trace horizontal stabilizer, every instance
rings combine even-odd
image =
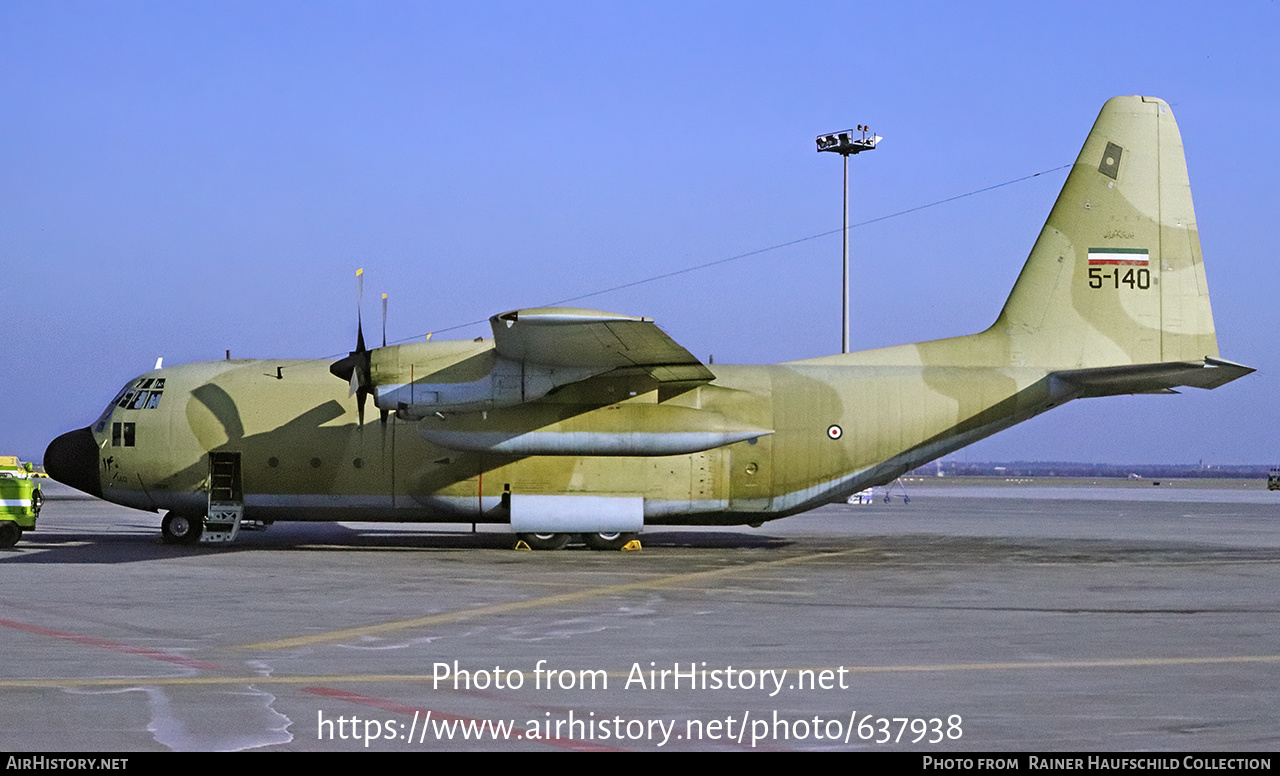
[[[1054,372],[1052,376],[1081,390],[1080,397],[1089,397],[1141,393],[1169,393],[1176,387],[1215,388],[1253,372],[1253,368],[1216,358],[1206,358],[1200,362],[1174,362],[1118,366]]]

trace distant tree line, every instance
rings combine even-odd
[[[944,476],[1064,477],[1169,478],[1217,478],[1266,479],[1271,466],[1263,464],[1233,465],[1185,464],[1130,464],[1055,462],[975,462],[944,461],[929,464],[913,471],[914,476],[936,476],[940,470]]]

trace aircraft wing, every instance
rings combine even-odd
[[[674,341],[649,318],[630,316],[585,309],[552,307],[512,311],[493,316],[490,320],[495,340],[495,349],[500,357],[520,362],[555,367],[585,368],[602,371],[619,368],[640,367],[660,382],[706,381],[714,379],[714,374],[686,349]]]

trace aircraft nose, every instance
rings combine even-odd
[[[98,448],[90,427],[86,427],[57,436],[48,446],[43,459],[46,472],[51,478],[99,498],[102,496],[101,484],[99,474]]]

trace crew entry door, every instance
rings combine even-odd
[[[241,466],[241,454],[237,452],[210,452],[209,457],[210,470],[209,480],[208,505],[205,520],[205,528],[200,540],[203,543],[225,543],[233,541],[238,533],[244,509],[244,499]]]

